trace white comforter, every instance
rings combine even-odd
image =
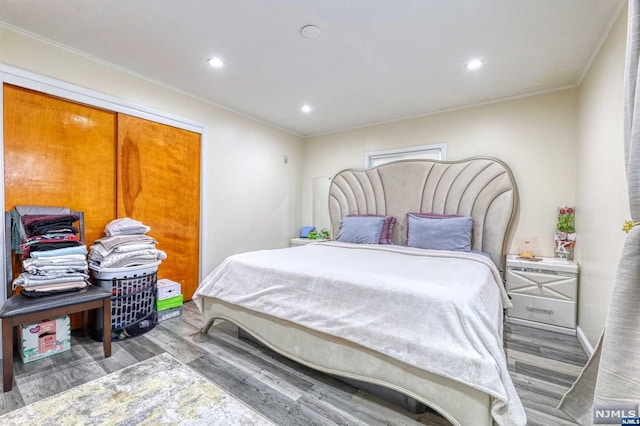
[[[502,309],[510,305],[496,267],[490,259],[480,254],[416,249],[406,247],[334,243],[325,243],[293,248],[250,252],[229,257],[200,284],[193,298],[202,312],[202,297],[213,297],[259,312],[297,323],[315,330],[346,339],[427,371],[447,377],[483,391],[493,396],[492,414],[498,424],[513,425],[527,424],[525,414],[508,372],[502,344]]]

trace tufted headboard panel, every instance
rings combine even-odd
[[[441,214],[457,214],[472,217],[474,221],[472,243],[472,249],[487,252],[498,267],[502,271],[513,219],[517,210],[518,201],[517,188],[510,169],[501,161],[490,158],[471,158],[462,161],[444,162],[429,160],[406,160],[389,163],[366,170],[351,169],[340,172],[333,178],[329,193],[329,210],[333,235],[337,236],[342,217],[352,214],[374,214],[395,216],[397,220],[392,236],[393,244],[406,244],[407,212],[429,212]]]

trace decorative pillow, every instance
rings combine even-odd
[[[391,216],[378,215],[372,214],[365,214],[363,215],[349,215],[346,217],[384,217],[385,219],[380,239],[378,244],[391,244],[391,238],[393,227],[397,221],[395,217]]]
[[[340,242],[370,244],[379,244],[385,220],[384,216],[348,216],[343,218],[340,227],[336,240]]]
[[[463,251],[471,251],[471,245],[473,218],[463,216],[443,217],[436,218],[430,217],[421,217],[409,212],[408,217],[408,246],[429,249]]]

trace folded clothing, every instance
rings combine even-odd
[[[87,260],[85,254],[72,254],[68,255],[54,256],[49,257],[33,258],[24,259],[22,263],[24,269],[33,268],[39,268],[56,267],[60,266],[65,267],[81,267],[87,264]]]
[[[166,259],[166,254],[164,251],[153,248],[120,253],[113,253],[105,257],[103,257],[93,251],[90,253],[89,258],[90,265],[100,268],[117,268],[135,266],[140,266],[154,263]]]
[[[126,235],[145,234],[150,231],[150,227],[146,226],[142,222],[127,217],[116,219],[105,226],[105,233],[107,236],[122,235]]]
[[[78,221],[80,217],[74,214],[59,214],[54,215],[23,215],[20,217],[25,230],[28,236],[33,236],[40,235],[61,230],[62,229],[76,229],[76,232],[71,231],[71,233],[76,233],[77,229],[72,226],[74,222]]]
[[[86,281],[69,281],[69,282],[47,285],[49,286],[31,287],[23,287],[20,292],[27,297],[40,297],[53,295],[63,293],[77,291],[81,290],[89,285]]]
[[[22,249],[19,245],[28,237],[20,216],[31,215],[54,215],[69,214],[71,213],[71,209],[67,207],[33,206],[16,206],[11,210],[12,222],[12,249],[18,254],[22,254]]]
[[[23,251],[22,258],[25,259],[32,257],[32,253],[37,252],[42,252],[66,248],[82,246],[83,244],[76,237],[69,234],[70,238],[43,239],[27,245],[23,245]]]
[[[114,252],[121,252],[138,250],[144,248],[155,248],[157,241],[153,238],[146,235],[137,234],[135,235],[118,235],[97,239],[91,248],[92,252],[95,252],[104,257],[105,257]]]
[[[141,234],[125,234],[108,236],[95,241],[89,254],[90,265],[95,269],[108,268],[118,268],[140,266],[153,264],[166,258],[166,252],[156,249],[157,242],[154,238]]]
[[[12,285],[15,290],[18,286],[31,288],[63,283],[71,281],[81,281],[88,280],[89,276],[85,273],[69,273],[47,276],[40,276],[31,274],[23,271],[18,277],[14,279]]]
[[[56,257],[68,255],[79,254],[83,256],[87,254],[87,250],[85,245],[79,245],[75,246],[43,251],[30,251],[30,257],[38,259]]]
[[[88,262],[85,261],[84,264],[75,265],[73,266],[49,265],[41,267],[23,267],[24,271],[34,276],[39,277],[56,277],[65,274],[84,273],[88,273]]]

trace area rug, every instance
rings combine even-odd
[[[0,416],[0,425],[96,425],[259,425],[270,425],[274,424],[168,354],[164,353],[98,379],[76,387]]]

